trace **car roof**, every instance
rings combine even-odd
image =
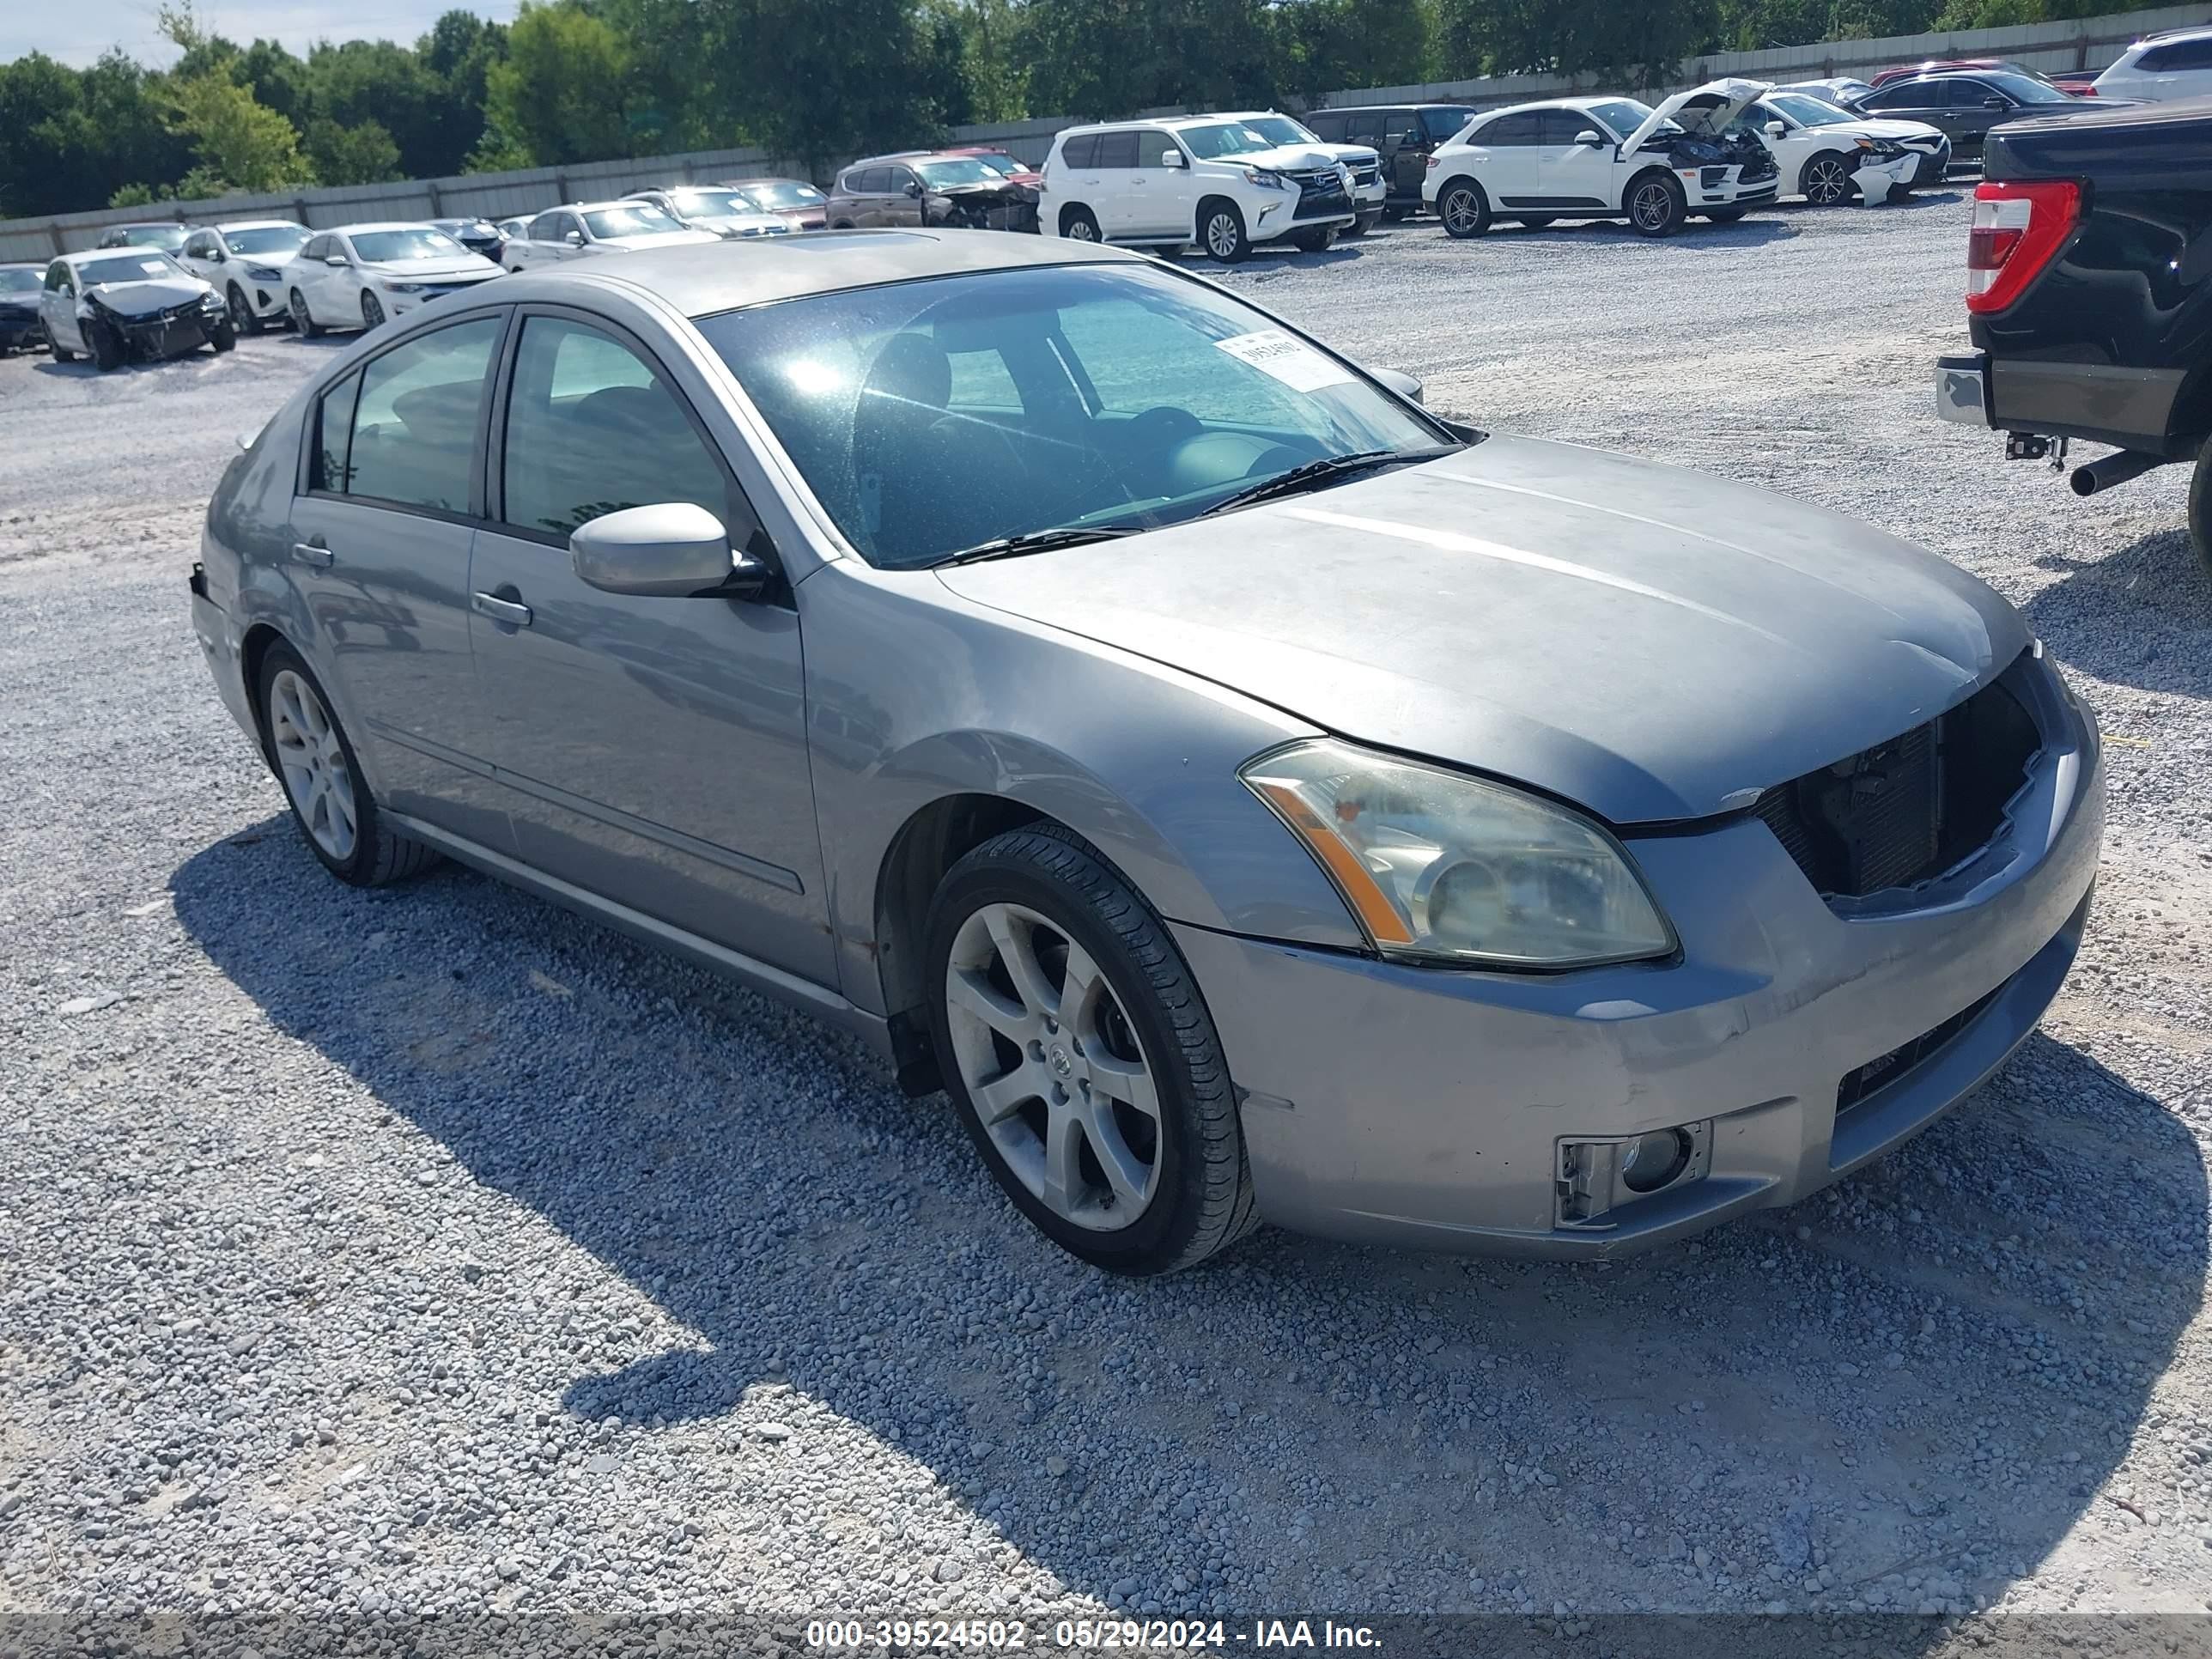
[[[1346,106],[1333,105],[1310,111],[1311,114],[1365,113],[1401,110],[1444,109],[1457,111],[1474,111],[1480,107],[1471,103],[1444,100]]]
[[[326,228],[321,234],[351,236],[362,234],[434,228],[427,219],[389,222],[368,222]]]
[[[628,198],[610,199],[563,204],[545,211],[560,211],[583,212],[634,208],[637,204],[635,200]]]
[[[95,258],[107,258],[126,254],[148,254],[167,258],[167,251],[151,244],[127,244],[116,246],[80,250],[58,256],[63,263],[74,266],[84,261]]]
[[[2205,36],[2212,33],[2212,25],[2196,25],[2173,27],[2148,33],[2140,37],[2131,43],[2131,48]]]
[[[220,233],[257,228],[308,228],[295,221],[280,219],[253,219],[250,220],[228,221],[197,226],[192,228],[211,230]]]
[[[647,290],[690,317],[706,316],[750,306],[941,276],[1076,264],[1109,264],[1153,267],[1158,262],[1134,252],[1053,237],[985,235],[963,230],[866,229],[769,239],[740,250],[726,242],[639,250],[617,261],[583,261],[590,269],[529,275],[552,283],[577,279],[612,282]]]

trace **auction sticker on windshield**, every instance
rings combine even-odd
[[[1331,385],[1352,382],[1354,375],[1342,365],[1280,330],[1263,330],[1214,342],[1217,349],[1252,366],[1295,390],[1310,392]]]

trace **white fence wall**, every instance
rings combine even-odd
[[[123,210],[104,209],[41,219],[0,222],[0,260],[34,261],[93,245],[110,224],[154,220],[284,216],[316,228],[380,219],[413,219],[474,215],[495,219],[536,212],[561,203],[614,197],[647,185],[795,173],[796,169],[759,149],[734,149],[382,185],[326,187]],[[1682,86],[1732,75],[1777,81],[1869,72],[1886,64],[1941,57],[2004,57],[2048,72],[2101,68],[2143,33],[2212,20],[2212,0],[2195,3],[2038,25],[1815,44],[1765,51],[1716,54],[1683,65]],[[1597,85],[1592,76],[1510,76],[1414,86],[1339,91],[1322,97],[1322,106],[1423,100],[1493,104],[1559,95]],[[1056,131],[1086,117],[1046,117],[1017,123],[957,128],[958,142],[994,143],[1031,165],[1042,165]]]

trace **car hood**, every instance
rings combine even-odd
[[[1942,560],[1853,520],[1711,477],[1547,441],[1493,438],[1455,456],[1161,532],[939,573],[954,594],[1173,666],[1271,704],[1342,736],[1510,777],[1566,797],[1619,825],[1697,818],[1744,807],[1764,789],[1895,737],[1957,702],[2014,659],[2030,639],[2020,616],[1987,586]]]
[[[602,238],[589,246],[626,250],[711,243],[724,240],[711,231],[686,229],[673,232],[617,238]]]
[[[1771,83],[1727,77],[1673,95],[1662,101],[1626,141],[1621,154],[1632,154],[1669,118],[1692,136],[1711,137],[1720,134],[1751,102],[1771,89]]]
[[[118,316],[130,318],[149,315],[197,299],[212,291],[209,284],[196,279],[164,277],[92,285],[86,293]]]
[[[377,277],[404,281],[449,281],[461,278],[486,276],[499,274],[499,268],[478,255],[468,253],[458,256],[400,261],[368,263],[362,269]]]
[[[1243,152],[1213,159],[1232,165],[1280,171],[1299,171],[1334,167],[1339,163],[1338,147],[1316,143],[1285,145],[1264,150]]]
[[[780,233],[785,229],[784,222],[779,216],[770,214],[752,213],[701,216],[688,222],[693,227],[730,235],[743,234]]]

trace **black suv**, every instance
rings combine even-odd
[[[1316,109],[1302,118],[1304,125],[1324,143],[1366,145],[1380,155],[1388,185],[1384,216],[1394,221],[1421,210],[1428,156],[1437,147],[1454,137],[1478,112],[1472,105],[1411,104]]]

